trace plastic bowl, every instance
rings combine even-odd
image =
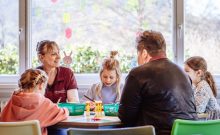
[[[69,110],[70,114],[70,116],[81,115],[85,114],[84,113],[85,108],[85,104],[79,103],[60,103],[57,105],[61,108],[67,108]]]
[[[119,104],[104,104],[103,107],[105,115],[106,116],[117,116],[118,114]]]

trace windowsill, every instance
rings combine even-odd
[[[95,83],[100,82],[99,74],[92,73],[90,74],[75,74],[75,75],[79,88],[87,88],[91,86],[91,85]],[[17,83],[19,78],[19,76],[1,76],[0,79],[1,80],[0,85],[0,89],[5,88],[15,88],[17,87]],[[217,87],[220,88],[220,75],[216,75],[214,76],[216,83]],[[121,80],[124,84],[125,77],[126,79],[127,74],[122,74],[122,78]]]
[[[79,88],[87,88],[91,86],[92,84],[100,82],[99,74],[92,73],[90,74],[75,74],[75,79],[76,77],[77,83]],[[17,87],[17,83],[19,78],[19,76],[15,76],[15,75],[13,76],[1,76],[0,79],[1,80],[0,85],[0,89],[5,88],[15,88]],[[122,78],[121,80],[123,83],[125,79],[127,75],[127,74],[122,74]]]

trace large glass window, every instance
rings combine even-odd
[[[18,19],[19,13],[19,5],[18,0],[0,0],[0,10],[1,8],[0,15],[0,75],[14,75],[19,73],[19,32],[18,34],[19,27],[19,23]]]
[[[182,63],[182,58],[186,59],[191,56],[198,55],[202,56],[207,60],[209,70],[214,74],[220,74],[220,63],[217,61],[220,56],[220,33],[218,29],[220,21],[220,7],[217,0],[201,0],[200,2],[193,0],[180,0],[176,1],[170,0],[61,0],[32,0],[28,1],[18,0],[0,0],[0,83],[17,82],[17,76],[27,68],[39,66],[36,55],[36,46],[37,42],[47,39],[56,41],[60,45],[62,58],[65,50],[67,56],[72,52],[73,63],[69,66],[77,73],[97,73],[102,58],[108,55],[110,50],[119,50],[119,58],[123,72],[127,72],[136,65],[136,58],[135,39],[139,32],[146,29],[150,29],[162,32],[167,42],[167,53],[169,58],[174,60],[173,53],[173,49],[175,52],[175,61]],[[184,24],[184,42],[179,38],[176,26]],[[184,8],[184,23],[182,12],[182,5]],[[19,27],[21,30],[19,42]],[[174,49],[172,43],[175,42]],[[181,48],[184,44],[184,50]],[[177,17],[173,18],[174,14]],[[175,32],[173,34],[172,28]]]
[[[57,42],[61,48],[61,55],[64,56],[64,50],[68,56],[72,52],[73,63],[70,65],[73,70],[78,73],[94,73],[98,72],[101,59],[109,54],[109,51],[114,50],[119,50],[119,58],[123,72],[128,72],[135,64],[136,57],[135,40],[137,35],[143,30],[150,29],[162,32],[164,35],[168,45],[167,50],[169,58],[173,59],[172,38],[172,0],[61,0],[32,0],[31,5],[31,12],[30,16],[31,22],[31,32],[32,60],[32,66],[35,67],[38,65],[35,48],[37,43],[42,40],[53,40]]]
[[[220,23],[220,9],[219,0],[200,0],[199,2],[196,0],[185,0],[185,32],[184,47],[185,47],[184,51],[184,55],[185,59],[191,56],[195,56],[195,55],[204,57],[206,60],[208,64],[208,70],[215,74],[220,74],[220,64],[219,60],[220,56],[220,33],[219,29]]]

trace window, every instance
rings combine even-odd
[[[84,73],[76,76],[82,79],[80,81],[76,80],[81,84],[89,83],[87,73],[98,73],[100,62],[104,56],[108,56],[110,50],[118,50],[120,54],[119,57],[123,72],[128,72],[131,68],[135,66],[136,55],[135,42],[136,37],[142,29],[151,29],[162,32],[167,42],[167,53],[169,58],[175,62],[181,65],[186,58],[195,55],[202,55],[208,62],[209,70],[214,74],[220,74],[220,64],[217,59],[220,56],[219,41],[220,32],[218,32],[220,8],[217,0],[202,0],[198,3],[194,0],[102,0],[31,0],[27,1],[19,0],[0,0],[0,6],[1,10],[0,15],[0,83],[17,82],[18,75],[28,68],[39,66],[36,55],[36,43],[45,39],[57,41],[61,49],[61,55],[64,56],[64,50],[68,56],[72,50],[73,63],[69,66],[77,73]]]
[[[35,50],[37,42],[47,39],[56,41],[61,48],[61,55],[64,56],[64,50],[68,56],[72,50],[73,64],[70,65],[73,70],[77,73],[98,73],[100,62],[104,56],[108,56],[111,50],[119,50],[119,58],[123,72],[128,72],[135,64],[136,57],[135,40],[136,37],[142,29],[150,29],[162,32],[166,39],[168,47],[168,56],[173,60],[172,37],[172,0],[117,0],[107,0],[103,1],[97,0],[67,0],[63,1],[53,0],[32,0],[31,7],[31,39],[33,67],[39,65],[36,60],[37,59]]]
[[[184,43],[185,47],[184,52],[184,58],[186,59],[191,56],[195,56],[195,55],[204,57],[206,59],[208,66],[208,70],[213,73],[216,74],[220,74],[220,63],[218,62],[220,57],[220,31],[218,30],[220,25],[220,8],[219,1],[217,0],[201,0],[200,2],[193,0],[186,0],[185,3],[185,36]]]
[[[19,22],[18,18],[19,14],[18,15],[19,10],[18,6],[19,6],[18,0],[1,0],[0,3],[0,10],[1,8],[0,17],[0,74],[3,75],[15,75],[19,74],[19,32]]]

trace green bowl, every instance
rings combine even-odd
[[[61,108],[67,108],[69,110],[70,114],[70,116],[81,115],[85,114],[84,113],[85,108],[85,104],[77,103],[60,103],[57,105]]]
[[[104,104],[103,107],[105,115],[106,116],[117,116],[118,114],[119,104]]]

